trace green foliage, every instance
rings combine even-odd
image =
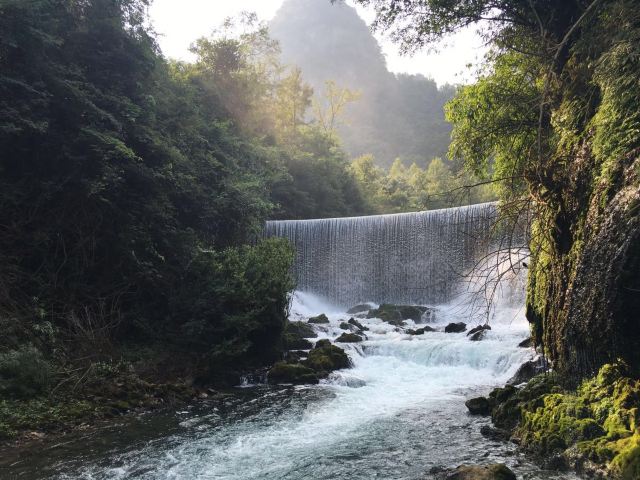
[[[370,154],[352,160],[351,171],[355,178],[366,202],[375,213],[395,213],[443,208],[495,200],[492,184],[474,185],[479,181],[464,171],[454,174],[450,163],[436,157],[432,159],[427,168],[422,170],[415,162],[407,169],[399,159],[395,160],[388,172],[376,166],[374,158]]]
[[[282,347],[281,340],[285,325],[287,309],[287,294],[294,286],[289,272],[293,259],[293,250],[283,239],[266,239],[254,246],[228,248],[222,252],[202,251],[193,260],[176,290],[170,306],[171,316],[178,319],[187,319],[179,327],[175,341],[187,345],[191,351],[209,352],[212,371],[240,367],[242,363],[257,364],[273,361],[278,357]]]
[[[5,396],[21,398],[26,398],[38,395],[46,392],[52,384],[54,376],[53,368],[49,362],[43,358],[42,353],[32,346],[26,346],[16,350],[11,350],[5,353],[0,353],[0,396]]]

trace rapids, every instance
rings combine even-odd
[[[166,416],[151,415],[41,453],[37,458],[14,467],[20,478],[93,479],[292,479],[432,479],[431,470],[466,463],[505,462],[522,478],[541,480],[551,478],[575,478],[568,475],[541,471],[516,453],[514,445],[493,442],[481,436],[478,429],[489,420],[470,416],[463,405],[466,398],[484,393],[509,379],[521,363],[531,357],[533,352],[516,345],[529,334],[520,307],[499,305],[492,319],[492,329],[483,341],[471,343],[465,333],[430,332],[420,336],[411,336],[378,319],[358,319],[369,328],[367,341],[346,345],[354,368],[337,372],[319,385],[293,387],[244,384],[239,397],[220,407],[201,406]],[[290,315],[293,320],[324,312],[328,314],[331,324],[316,326],[320,338],[335,338],[341,331],[338,326],[348,315],[315,295],[295,292]],[[440,328],[449,321],[461,319],[464,305],[453,303],[438,306],[434,326]]]

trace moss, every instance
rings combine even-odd
[[[303,364],[319,372],[330,372],[338,369],[347,368],[351,365],[348,357],[342,349],[333,345],[324,345],[317,349],[317,347],[310,351],[307,359]]]
[[[298,363],[277,362],[269,371],[267,377],[270,383],[290,383],[297,384],[318,383],[320,377],[313,369]]]
[[[329,324],[330,322],[328,318],[325,314],[320,314],[320,315],[313,317],[312,317],[308,319],[308,323],[315,324]]]
[[[638,413],[640,408],[640,381],[627,376],[627,368],[622,364],[611,364],[603,366],[596,376],[584,382],[574,391],[560,391],[555,387],[535,398],[536,394],[544,390],[541,385],[529,387],[528,401],[520,391],[507,399],[505,405],[517,398],[521,416],[521,421],[516,433],[525,449],[544,456],[564,451],[564,456],[576,463],[590,462],[607,469],[612,478],[629,479],[640,478],[640,434]]]

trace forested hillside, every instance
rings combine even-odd
[[[366,24],[358,15],[355,9],[341,2],[309,0],[286,0],[270,24],[268,29],[273,38],[281,43],[283,62],[300,66],[305,78],[321,99],[325,90],[325,82],[333,81],[339,86],[360,93],[359,99],[345,108],[344,122],[337,128],[346,150],[353,157],[369,154],[373,155],[376,165],[388,168],[398,156],[408,168],[413,162],[425,168],[434,157],[445,157],[449,143],[450,126],[444,119],[443,106],[453,96],[455,89],[451,86],[438,87],[434,81],[419,75],[395,74],[389,72],[379,45]]]
[[[335,139],[316,126],[303,121],[312,94],[296,70],[283,69],[271,53],[276,47],[257,24],[241,36],[223,32],[195,43],[196,63],[171,62],[163,58],[147,25],[145,0],[108,1],[12,0],[0,4],[0,364],[0,436],[56,416],[110,412],[122,389],[141,391],[139,401],[160,390],[148,383],[193,379],[197,382],[237,382],[240,371],[272,362],[280,356],[288,293],[293,286],[289,273],[292,251],[283,241],[258,241],[265,219],[277,215],[294,218],[362,213],[365,207],[346,158]],[[65,402],[65,397],[91,399],[94,394],[107,397],[98,404]]]

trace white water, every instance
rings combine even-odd
[[[357,318],[369,329],[365,342],[345,345],[354,367],[333,373],[329,378],[314,386],[290,386],[242,385],[243,399],[177,413],[158,428],[153,421],[104,436],[101,449],[92,444],[83,449],[82,457],[59,461],[40,477],[27,468],[25,479],[46,478],[106,480],[119,479],[319,480],[428,479],[432,468],[453,467],[466,463],[506,462],[521,478],[540,480],[573,476],[541,471],[516,453],[514,445],[486,440],[478,431],[489,419],[470,416],[463,402],[468,398],[489,392],[493,387],[503,385],[534,352],[517,346],[530,333],[522,311],[524,287],[522,273],[509,262],[497,262],[489,281],[472,275],[466,279],[471,291],[463,289],[449,267],[461,268],[476,263],[477,247],[455,232],[489,231],[493,204],[427,213],[354,219],[271,223],[270,234],[291,237],[298,249],[296,272],[298,283],[314,293],[298,291],[293,295],[290,319],[303,321],[322,312],[328,315],[331,324],[314,326],[319,337],[334,340],[343,332],[338,325],[349,318],[344,304],[374,298],[380,301],[422,299],[421,304],[436,304],[435,331],[413,336],[378,319]],[[464,333],[443,333],[446,323],[465,321],[471,327],[488,319],[492,328],[482,341],[474,342]],[[512,272],[496,284],[496,274]],[[498,287],[494,296],[482,286]],[[515,266],[522,263],[511,254]],[[410,320],[404,328],[415,327]]]
[[[520,309],[499,304],[485,340],[472,343],[464,333],[429,332],[419,336],[411,336],[378,319],[358,319],[369,329],[367,341],[345,346],[353,362],[353,368],[337,372],[317,386],[267,388],[251,401],[256,407],[243,406],[243,413],[226,417],[217,411],[185,416],[177,433],[150,442],[118,449],[90,464],[67,469],[59,478],[109,479],[340,479],[408,479],[429,478],[428,469],[435,466],[453,467],[462,463],[505,462],[518,472],[535,479],[552,478],[512,453],[514,448],[506,444],[493,444],[479,435],[479,427],[488,420],[469,416],[464,405],[465,399],[488,391],[493,386],[504,384],[534,352],[516,346],[529,332]],[[343,331],[337,326],[349,316],[315,296],[297,291],[292,302],[291,319],[304,318],[326,312],[331,324],[316,326],[320,338],[335,338]],[[429,325],[441,329],[448,322],[461,320],[461,305],[438,306],[436,322]]]

